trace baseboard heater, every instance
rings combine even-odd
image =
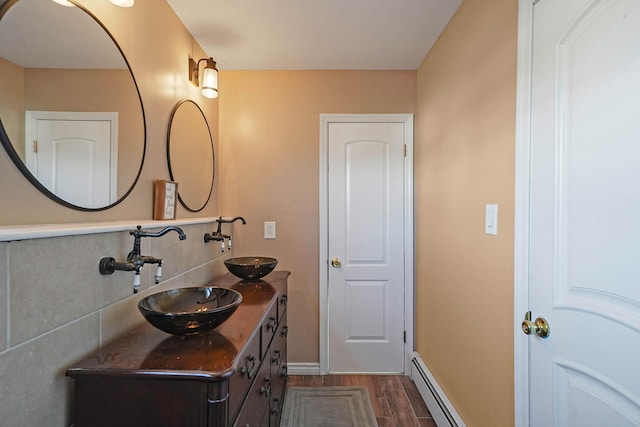
[[[431,373],[418,354],[414,352],[411,357],[411,378],[416,385],[432,416],[438,427],[466,427],[466,426],[440,387]]]
[[[288,375],[320,375],[320,368],[319,363],[287,363],[287,371]]]

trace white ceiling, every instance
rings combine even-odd
[[[216,60],[220,70],[313,69],[374,70],[416,70],[460,4],[461,0],[167,0],[176,13],[203,49]]]

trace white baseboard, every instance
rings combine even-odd
[[[411,378],[416,385],[432,416],[438,427],[467,427],[454,408],[417,352],[412,352],[411,357]]]
[[[287,363],[287,371],[288,375],[320,375],[320,367],[319,363]]]

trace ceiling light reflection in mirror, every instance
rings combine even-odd
[[[130,193],[140,174],[145,150],[145,119],[138,88],[124,56],[113,38],[96,18],[82,7],[63,7],[50,0],[21,0],[0,5],[0,75],[0,114],[2,143],[12,160],[29,181],[47,196],[65,206],[81,210],[103,210],[120,202]],[[96,141],[78,133],[74,114],[81,115],[107,113],[116,117],[115,124],[107,133],[109,141],[107,171],[96,172],[91,154]],[[36,118],[41,113],[58,113],[71,118],[54,122],[55,125],[71,125],[74,132],[41,140],[41,122],[28,120],[35,113]],[[99,191],[87,184],[93,179],[102,183],[100,188],[108,188],[108,196],[97,197],[88,193]],[[86,157],[66,158],[61,164],[56,156],[65,153],[85,153]],[[42,144],[53,149],[54,156],[47,160]],[[36,135],[38,143],[25,140],[26,135]],[[70,183],[79,183],[78,188],[61,188]],[[92,173],[90,179],[77,173]],[[105,173],[109,175],[107,183],[102,182]]]
[[[73,7],[76,6],[72,3],[66,0],[52,0],[56,3],[65,6],[69,7]]]

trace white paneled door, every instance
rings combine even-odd
[[[404,342],[405,319],[404,244],[405,227],[404,204],[405,123],[400,122],[354,123],[328,123],[328,331],[328,370],[332,373],[363,372],[403,372],[405,355]]]
[[[640,0],[541,0],[533,7],[533,37],[531,119],[530,238],[529,270],[531,319],[544,318],[551,329],[546,339],[536,335],[529,336],[530,425],[534,427],[565,426],[640,426],[640,39]]]
[[[113,113],[98,113],[36,112],[28,111],[26,122],[26,149],[27,165],[32,174],[50,191],[69,203],[86,208],[103,207],[115,202],[117,189],[117,115]]]

